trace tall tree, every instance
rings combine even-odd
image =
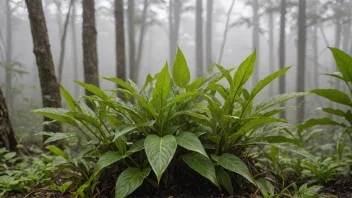
[[[213,8],[213,0],[208,0],[207,3],[207,9],[206,32],[206,67],[210,67],[212,63],[212,32]]]
[[[77,16],[76,9],[76,0],[73,0],[72,6],[71,25],[72,43],[71,41],[72,47],[73,65],[73,76],[75,80],[77,80],[79,79],[78,74],[78,54],[77,43],[76,24],[76,14]],[[76,84],[74,84],[74,97],[77,98],[79,97],[79,91],[80,89],[78,85]]]
[[[135,63],[134,75],[132,79],[133,79],[136,83],[138,79],[138,75],[140,68],[140,64],[142,57],[142,53],[144,41],[146,29],[147,23],[146,25],[147,19],[147,15],[148,7],[149,5],[148,0],[144,0],[143,13],[142,11],[140,30],[139,36],[138,45]]]
[[[269,2],[269,9],[267,10],[268,14],[269,28],[268,26],[269,32],[269,67],[270,73],[274,73],[275,68],[274,57],[274,15],[273,4],[271,0]],[[269,86],[269,96],[273,96],[274,94],[274,92],[273,83],[270,83]]]
[[[257,66],[260,61],[259,46],[259,12],[258,14],[259,5],[258,0],[253,0],[252,4],[253,10],[253,36],[252,40],[253,44],[253,50],[256,49],[256,68],[253,75],[253,87],[259,80],[259,69]]]
[[[128,52],[129,58],[129,63],[130,77],[135,76],[135,53],[135,36],[134,17],[135,17],[134,12],[134,0],[128,0],[127,17],[128,27],[128,44],[129,54]]]
[[[227,35],[229,28],[229,24],[231,16],[232,10],[234,6],[235,0],[232,0],[232,2],[230,6],[228,11],[226,20],[225,27],[223,35],[223,39],[220,49],[220,51],[218,60],[218,64],[221,64],[222,57],[223,55],[223,51],[225,47],[227,36]]]
[[[352,5],[352,0],[348,0],[344,2],[344,14],[347,15],[347,20],[344,25],[343,28],[343,43],[342,47],[343,51],[348,52],[349,48],[350,39],[351,27],[352,14],[351,10],[352,8],[351,3]]]
[[[125,81],[126,81],[126,76],[125,49],[125,45],[124,40],[125,42],[124,29],[124,23],[123,4],[123,0],[115,0],[115,24],[116,50],[116,77],[117,77]]]
[[[12,112],[13,108],[13,103],[12,90],[12,74],[11,70],[12,66],[12,45],[13,47],[12,40],[12,13],[10,4],[10,0],[6,0],[5,10],[6,10],[6,54],[5,58],[6,78],[6,86],[5,88],[6,96],[9,108],[9,111]]]
[[[285,67],[285,55],[286,57],[285,49],[286,51],[285,44],[285,38],[286,18],[286,7],[287,5],[286,0],[281,0],[280,11],[280,30],[279,49],[278,55],[279,57],[279,68],[282,69]],[[284,75],[279,78],[279,92],[280,94],[284,94],[286,85],[285,75]],[[283,111],[279,114],[281,118],[285,118],[285,111]]]
[[[6,104],[2,91],[0,87],[0,142],[4,145],[7,150],[12,151],[16,151],[17,149],[17,139],[16,141],[14,130],[13,130],[9,116],[9,113]]]
[[[196,24],[195,28],[196,46],[196,68],[197,77],[199,77],[203,75],[203,29],[202,10],[202,0],[196,0]]]
[[[43,107],[50,107],[57,108],[61,107],[61,99],[59,85],[56,78],[55,73],[54,65],[47,31],[46,23],[41,0],[25,0],[27,7],[31,29],[34,50],[33,51],[35,55],[37,64],[40,81],[41,91],[42,97]],[[49,125],[44,125],[44,131],[52,132],[56,132],[61,131],[61,125],[56,122]],[[44,121],[51,121],[47,118],[44,118]]]
[[[306,0],[299,0],[298,9],[298,49],[297,47],[298,52],[297,59],[297,75],[296,84],[297,82],[296,90],[297,92],[301,92],[305,91],[305,68],[306,46]],[[297,100],[297,106],[301,106],[302,107],[298,110],[297,117],[297,122],[300,122],[304,120],[305,111],[304,98],[305,97],[298,97]]]
[[[60,49],[60,53],[58,67],[58,79],[61,84],[62,81],[63,66],[65,54],[66,40],[67,32],[69,21],[72,5],[74,2],[74,0],[70,0],[69,8],[67,13],[64,25],[63,30],[61,37]]]
[[[99,76],[98,68],[97,45],[97,35],[95,17],[95,5],[94,0],[82,0],[83,10],[83,29],[82,33],[83,47],[83,56],[84,76],[85,82],[99,87],[99,81],[98,74]],[[92,95],[89,91],[86,90],[86,95]]]
[[[169,59],[170,63],[169,66],[171,68],[173,64],[175,55],[176,55],[176,51],[179,34],[179,29],[181,13],[182,6],[182,2],[178,0],[170,0],[169,5]]]

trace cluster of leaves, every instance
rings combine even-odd
[[[52,176],[52,172],[56,169],[52,163],[54,158],[49,156],[43,155],[39,158],[40,157],[26,157],[19,156],[14,152],[7,152],[5,148],[0,148],[0,196],[4,196],[7,192],[14,191],[21,192],[25,192],[31,189],[35,186],[42,184],[46,185],[50,183]]]
[[[224,188],[228,193],[233,194],[233,177],[241,176],[258,188],[264,197],[274,195],[274,187],[267,179],[260,176],[262,172],[255,167],[252,161],[248,156],[252,149],[271,146],[290,151],[314,161],[313,157],[302,148],[293,134],[284,129],[290,126],[286,120],[275,118],[275,115],[287,109],[275,106],[293,98],[306,95],[308,93],[288,93],[272,97],[255,104],[256,95],[266,86],[274,80],[285,73],[290,67],[278,71],[268,76],[256,84],[252,90],[248,91],[244,86],[251,76],[253,72],[256,60],[256,52],[246,58],[237,69],[226,69],[217,64],[212,65],[220,71],[197,79],[191,82],[189,68],[182,52],[178,49],[172,71],[171,79],[168,63],[156,76],[148,75],[142,89],[131,81],[125,82],[117,78],[102,77],[106,80],[116,83],[119,88],[106,92],[93,85],[74,81],[93,94],[82,97],[90,104],[76,102],[63,86],[61,91],[70,109],[44,108],[33,111],[54,120],[69,124],[77,128],[87,142],[78,156],[72,157],[69,152],[65,152],[55,146],[48,146],[50,150],[63,159],[61,167],[76,171],[77,175],[84,179],[83,185],[78,188],[76,195],[85,196],[92,196],[101,174],[110,167],[115,167],[119,175],[116,182],[115,197],[125,197],[133,192],[146,180],[156,187],[161,182],[168,184],[172,173],[168,170],[175,166],[176,161],[180,159],[192,169],[207,179],[220,189]],[[46,143],[68,138],[76,137],[78,133],[44,133],[50,136]],[[219,83],[225,78],[227,85]]]

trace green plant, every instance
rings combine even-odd
[[[352,92],[352,69],[351,65],[352,61],[352,57],[347,54],[339,49],[329,47],[334,57],[339,73],[329,74],[325,74],[332,77],[333,77],[342,82],[347,86],[347,90],[331,89],[317,89],[310,91],[313,93],[339,105],[336,109],[325,107],[320,109],[326,113],[336,117],[337,119],[333,119],[326,117],[315,119],[315,118],[307,120],[306,122],[301,124],[297,126],[299,130],[301,130],[317,125],[330,125],[338,127],[341,129],[338,134],[336,149],[340,158],[341,158],[345,147],[345,139],[344,137],[346,133],[352,141],[352,110],[351,112],[352,104],[351,96]]]
[[[102,77],[103,79],[116,83],[119,88],[113,89],[110,95],[93,85],[75,81],[94,95],[82,97],[91,104],[91,109],[84,103],[79,103],[73,100],[72,96],[61,86],[61,90],[70,110],[50,108],[36,109],[35,112],[52,119],[72,125],[83,134],[92,153],[84,152],[76,157],[70,157],[69,153],[53,146],[47,147],[53,152],[64,159],[70,169],[75,169],[83,175],[84,179],[77,191],[77,195],[83,196],[91,196],[100,176],[109,167],[117,167],[119,174],[116,184],[115,193],[116,198],[125,197],[130,194],[141,185],[144,179],[156,186],[162,182],[167,185],[173,176],[171,171],[175,166],[177,159],[181,159],[191,168],[206,178],[219,188],[224,187],[229,193],[233,193],[231,179],[233,175],[238,174],[259,188],[264,197],[274,193],[273,185],[263,177],[251,175],[254,169],[245,164],[251,165],[251,160],[246,156],[252,149],[269,145],[291,150],[296,153],[304,156],[313,159],[305,150],[301,149],[293,135],[287,129],[288,125],[285,120],[274,118],[275,114],[285,110],[285,108],[275,108],[275,106],[295,97],[306,95],[308,93],[290,93],[277,96],[253,105],[256,96],[264,87],[287,71],[289,67],[271,74],[256,85],[250,93],[243,87],[253,73],[256,52],[249,56],[238,68],[232,77],[231,73],[234,69],[226,70],[220,65],[214,64],[221,71],[208,76],[199,78],[191,82],[189,68],[182,52],[178,49],[172,71],[172,79],[170,75],[167,62],[160,72],[153,77],[148,75],[142,89],[131,81],[125,82],[117,78]],[[46,143],[77,136],[77,133],[43,133],[50,136]],[[219,83],[224,78],[228,81],[229,89]],[[286,131],[289,137],[279,135],[279,131]],[[120,95],[122,99],[116,97],[116,93]],[[276,131],[278,135],[272,135]]]
[[[314,185],[309,187],[308,187],[307,183],[304,184],[299,187],[294,183],[293,183],[282,190],[279,194],[272,196],[278,198],[283,196],[291,198],[315,198],[320,197],[319,193],[317,192],[323,187],[321,186]],[[290,192],[289,188],[292,187],[293,187],[293,192]]]

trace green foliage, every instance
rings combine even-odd
[[[116,183],[115,193],[116,197],[126,197],[141,185],[145,178],[154,185],[163,182],[167,185],[171,173],[168,168],[173,169],[179,156],[193,170],[203,176],[219,188],[224,187],[231,195],[233,191],[232,182],[238,176],[245,178],[255,186],[259,188],[264,196],[273,194],[273,186],[267,179],[252,175],[260,175],[257,171],[251,168],[253,164],[246,157],[252,148],[264,146],[274,146],[288,150],[295,148],[294,152],[305,157],[310,157],[299,144],[295,145],[297,141],[290,133],[283,135],[278,132],[288,127],[287,121],[273,117],[285,109],[275,107],[288,100],[308,93],[290,93],[272,97],[263,101],[255,101],[257,95],[262,89],[287,71],[290,67],[285,68],[270,75],[255,85],[252,91],[248,91],[244,86],[251,76],[255,67],[256,56],[255,52],[246,58],[233,74],[234,69],[226,69],[219,65],[215,65],[219,72],[215,72],[208,76],[201,77],[191,82],[189,68],[182,52],[178,49],[172,71],[172,79],[169,73],[169,68],[167,62],[159,74],[154,76],[148,75],[142,89],[131,81],[125,82],[117,78],[103,77],[103,79],[116,83],[119,88],[106,92],[92,85],[77,81],[75,82],[94,94],[81,97],[92,104],[91,109],[83,102],[75,102],[70,94],[61,85],[61,91],[71,110],[46,108],[33,111],[49,118],[77,127],[75,133],[79,132],[85,136],[87,143],[76,156],[53,146],[46,147],[61,158],[61,162],[56,165],[61,170],[67,171],[74,170],[73,177],[81,176],[81,182],[77,187],[76,195],[83,197],[93,196],[96,184],[100,181],[98,177],[110,168],[116,166],[119,173]],[[72,133],[46,133],[50,138],[46,143],[67,138],[75,137]],[[116,93],[123,95],[124,100],[116,97]],[[223,79],[227,81],[226,86],[219,82]]]

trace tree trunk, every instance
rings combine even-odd
[[[125,51],[125,46],[124,23],[123,2],[123,0],[115,0],[115,24],[116,50],[116,77],[121,79],[126,82],[126,72]]]
[[[306,9],[306,0],[299,0],[298,27],[298,46],[297,67],[297,80],[296,78],[297,85],[296,90],[297,92],[301,92],[305,91],[305,67],[306,45],[306,17],[305,13]],[[304,97],[298,97],[297,100],[297,106],[299,106],[302,108],[298,109],[297,118],[297,123],[299,123],[303,121],[304,120],[305,112]]]
[[[218,61],[218,64],[221,64],[223,53],[223,51],[225,47],[227,36],[229,23],[231,16],[232,11],[235,1],[236,0],[232,0],[232,2],[229,8],[227,15],[225,27],[223,36],[223,40],[221,45],[220,50]]]
[[[0,142],[4,145],[7,150],[12,151],[17,151],[17,142],[15,136],[15,134],[13,130],[9,116],[9,112],[6,105],[5,99],[1,90],[1,87],[0,89]]]
[[[202,10],[202,0],[196,0],[196,28],[195,32],[196,42],[196,69],[197,77],[199,77],[203,75],[203,29]]]
[[[259,62],[260,62],[259,45],[259,16],[258,12],[259,6],[258,0],[253,0],[253,22],[253,51],[256,50],[256,64],[253,75],[253,87],[259,80],[259,68],[257,67]]]
[[[72,7],[71,25],[72,43],[72,48],[73,54],[72,52],[73,58],[73,76],[75,80],[79,80],[78,73],[78,54],[77,43],[76,24],[76,0],[73,0]],[[74,87],[74,96],[76,100],[79,96],[80,89],[78,85],[75,82]]]
[[[318,89],[319,87],[319,67],[318,50],[318,26],[316,23],[313,28],[313,47],[314,65],[314,89]]]
[[[142,19],[139,37],[139,41],[138,45],[137,54],[135,62],[135,76],[133,76],[132,80],[137,83],[138,79],[138,75],[140,70],[140,63],[142,56],[144,40],[145,36],[145,32],[147,24],[146,23],[148,7],[148,0],[144,0],[144,6],[142,15]]]
[[[83,46],[83,56],[84,76],[85,82],[99,87],[99,81],[98,74],[99,76],[98,68],[97,45],[97,35],[95,17],[95,5],[94,0],[82,0],[83,8],[83,30],[82,34]],[[90,95],[93,94],[86,90],[86,95]]]
[[[66,39],[67,32],[69,21],[69,19],[73,2],[75,0],[70,0],[69,10],[68,10],[65,21],[62,35],[61,40],[61,46],[59,59],[58,70],[58,75],[59,83],[63,82],[62,81],[63,65],[65,55]]]
[[[128,38],[129,56],[129,70],[130,70],[129,74],[130,78],[134,78],[132,77],[135,76],[136,71],[135,70],[135,39],[134,20],[134,0],[128,0],[128,11],[127,15],[128,27]]]
[[[270,74],[274,73],[275,71],[274,54],[274,20],[273,11],[271,11],[270,10],[268,18],[269,16],[269,69]],[[274,91],[273,83],[270,83],[269,86],[269,97],[274,96],[275,92]]]
[[[11,70],[12,66],[12,45],[13,47],[12,40],[12,16],[10,4],[10,0],[6,0],[6,6],[5,4],[6,12],[6,55],[5,59],[6,77],[6,87],[5,91],[8,103],[9,110],[10,114],[13,110],[13,104],[12,85],[12,74]]]
[[[61,101],[59,85],[56,78],[55,74],[54,65],[52,57],[45,19],[41,0],[25,0],[27,7],[31,29],[33,42],[34,52],[36,59],[40,81],[41,90],[42,96],[43,107],[50,107],[57,108],[61,107]],[[61,131],[61,127],[60,123],[56,122],[49,125],[44,125],[44,131],[51,132],[56,132]],[[44,121],[51,121],[47,118],[44,118]]]
[[[58,26],[59,32],[60,38],[63,32],[62,21],[62,15],[61,17],[62,11],[62,4],[61,0],[55,0],[53,1],[56,6],[57,9],[56,18]]]
[[[170,71],[172,71],[173,61],[174,63],[174,58],[176,54],[177,45],[179,33],[179,28],[181,12],[182,2],[178,0],[170,0],[169,9],[169,58],[170,64],[169,62]]]
[[[351,10],[352,6],[351,7],[352,0],[349,0],[345,2],[345,12],[347,16],[348,14],[348,19],[345,25],[344,24],[344,28],[343,32],[344,34],[343,41],[343,52],[344,50],[347,54],[348,53],[350,41],[351,26],[352,14]]]
[[[286,0],[281,0],[280,13],[280,33],[279,46],[279,50],[278,54],[279,56],[279,68],[282,69],[285,67],[285,55],[286,57],[285,48],[285,36],[286,16]],[[280,94],[284,94],[285,93],[286,85],[285,75],[282,75],[279,79],[279,92]],[[280,117],[284,119],[285,119],[286,116],[284,111],[280,113]]]
[[[208,0],[207,3],[207,18],[206,35],[206,67],[210,67],[212,63],[212,28],[213,4],[213,0]]]

